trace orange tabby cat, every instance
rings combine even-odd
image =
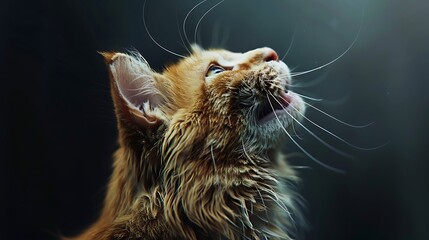
[[[285,183],[297,180],[295,173],[287,164],[279,149],[292,120],[299,120],[305,109],[302,99],[287,89],[291,82],[290,71],[271,48],[261,48],[243,53],[235,53],[220,49],[206,50],[194,45],[193,53],[176,64],[167,67],[162,74],[152,71],[147,62],[138,54],[103,53],[110,70],[111,90],[118,122],[120,147],[114,155],[114,169],[108,188],[103,210],[97,222],[75,239],[290,239],[294,228],[294,218],[299,217],[294,204],[294,194]]]

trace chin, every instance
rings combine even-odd
[[[293,131],[293,127],[296,128],[300,126],[298,122],[302,122],[303,117],[305,112],[305,107],[304,102],[301,97],[290,91],[287,93],[289,104],[280,108],[272,110],[267,116],[265,116],[263,121],[256,122],[249,132],[255,137],[258,145],[267,150],[273,148],[277,147],[282,144],[295,134]]]

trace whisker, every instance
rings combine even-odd
[[[315,98],[311,97],[301,94],[300,94],[295,91],[294,92],[295,94],[303,98],[308,99],[314,101],[323,101],[323,99]]]
[[[318,108],[304,101],[304,104],[325,115],[326,116],[330,117],[331,119],[335,120],[340,123],[347,126],[354,128],[364,128],[369,126],[375,123],[373,122],[371,122],[367,124],[361,125],[354,125],[341,120],[333,116]]]
[[[319,160],[312,155],[307,151],[300,145],[295,141],[297,140],[293,139],[291,135],[290,135],[282,124],[272,104],[270,99],[267,93],[267,98],[269,103],[278,122],[280,126],[284,131],[293,143],[306,155],[312,160],[318,164],[330,170],[338,173],[345,174],[345,171],[340,169],[335,168],[324,163]]]
[[[184,41],[184,39],[182,35],[181,31],[177,17],[177,14],[176,17],[176,23],[180,39],[182,44],[190,55],[191,53],[191,51],[190,50]]]
[[[281,61],[284,61],[284,59],[288,54],[291,49],[292,45],[293,45],[296,33],[296,26],[295,24],[294,30],[291,41],[287,50],[283,57],[282,56]]]
[[[195,26],[194,37],[194,42],[197,42],[197,34],[199,26],[201,22],[208,13],[215,8],[220,4],[224,2],[226,0],[223,0],[219,2],[206,11],[201,17],[197,23],[196,28]]]
[[[294,87],[299,88],[305,88],[315,86],[320,84],[324,81],[325,81],[329,73],[329,71],[325,71],[316,78],[304,81],[304,83],[302,80],[298,80],[297,84],[294,85]]]
[[[350,158],[354,158],[353,156],[342,151],[334,147],[319,137],[306,127],[301,123],[293,116],[289,113],[271,92],[268,92],[278,104],[280,104],[283,109],[285,112],[287,114],[299,125],[309,133],[320,142],[327,147],[333,151],[343,156]]]
[[[150,33],[146,24],[145,17],[145,10],[146,0],[145,0],[143,6],[142,15],[144,27],[148,35],[153,42],[159,47],[165,51],[176,56],[183,58],[185,58],[185,56],[174,52],[166,48],[161,45],[154,39]]]
[[[375,150],[381,147],[366,148],[357,146],[347,141],[335,134],[328,130],[311,120],[303,114],[301,112],[297,111],[302,117],[311,123],[315,126],[319,128],[325,132],[339,140],[344,143],[351,147],[361,150],[368,151]],[[288,105],[295,110],[297,110],[296,108],[291,105]],[[283,99],[285,99],[281,97],[281,96],[279,97]]]
[[[293,131],[295,135],[298,139],[302,140],[302,137],[301,139],[300,135],[297,134],[294,123],[293,121],[291,125],[293,130]]]
[[[182,29],[186,40],[188,44],[188,45],[192,45],[191,44],[187,36],[186,31],[186,23],[189,16],[194,10],[196,8],[200,5],[207,1],[208,0],[203,0],[205,1],[202,1],[194,6],[187,14],[184,19],[184,20],[182,24]]]
[[[307,166],[291,166],[292,169],[313,169],[311,167]]]
[[[310,73],[324,68],[330,65],[340,59],[346,54],[348,53],[350,49],[354,46],[359,36],[362,29],[363,23],[361,22],[359,29],[354,39],[347,49],[337,57],[329,62],[318,67],[308,70],[302,72],[292,73],[291,76],[298,76]],[[362,20],[363,22],[363,19]]]

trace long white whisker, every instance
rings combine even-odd
[[[342,151],[334,147],[319,137],[306,127],[301,123],[291,114],[287,111],[276,97],[270,92],[268,92],[279,105],[280,103],[280,105],[285,112],[287,114],[299,125],[309,133],[320,142],[327,147],[333,151],[343,156],[350,158],[354,158],[353,156]]]
[[[212,10],[217,7],[217,6],[225,1],[226,0],[223,0],[219,2],[206,11],[201,17],[197,23],[197,24],[195,28],[194,35],[194,42],[197,42],[197,34],[199,26],[204,17]]]
[[[295,126],[293,121],[292,124],[291,123],[293,131],[295,135],[298,139],[302,140],[303,139],[299,136],[301,135],[297,135],[299,134],[296,132]]]
[[[186,40],[188,44],[188,45],[192,45],[191,44],[187,36],[186,31],[186,23],[189,16],[194,10],[196,8],[200,5],[207,1],[208,0],[203,0],[205,1],[202,1],[194,6],[187,14],[184,19],[184,20],[182,24],[182,29]]]
[[[293,73],[290,75],[294,76],[298,76],[306,74],[319,70],[328,66],[335,62],[341,58],[346,54],[348,53],[350,49],[354,46],[360,34],[363,25],[362,21],[359,28],[359,29],[354,39],[347,49],[344,52],[334,59],[327,63],[315,68],[301,72]]]
[[[305,88],[314,86],[318,85],[324,81],[325,81],[329,73],[329,71],[324,71],[326,72],[321,73],[318,77],[310,80],[302,81],[298,81],[297,84],[293,85],[293,87],[300,88]]]
[[[316,158],[313,156],[294,140],[291,135],[290,135],[282,124],[272,104],[270,99],[267,93],[267,98],[269,103],[278,122],[280,126],[284,131],[293,143],[306,155],[312,160],[318,164],[330,170],[335,172],[344,174],[345,172],[344,170],[338,169],[328,165],[320,161]]]
[[[178,22],[177,15],[176,16],[176,23],[180,39],[182,44],[190,55],[191,53],[191,52],[187,45],[186,44],[182,35],[180,27]]]
[[[292,45],[293,45],[296,33],[296,26],[295,24],[294,31],[292,37],[292,39],[286,52],[282,58],[281,57],[281,61],[284,61],[285,58],[288,54],[291,49]]]
[[[328,130],[311,120],[303,114],[301,112],[297,111],[302,117],[311,123],[315,126],[319,128],[325,132],[339,140],[344,143],[351,147],[361,150],[368,151],[375,150],[381,147],[365,148],[354,145]],[[297,110],[296,108],[291,105],[288,105],[295,110]],[[280,98],[285,99],[280,96]]]
[[[315,98],[311,97],[301,94],[300,94],[295,91],[294,92],[295,94],[303,98],[308,99],[314,101],[323,101],[323,99]]]
[[[307,166],[291,166],[292,169],[313,169],[311,167]]]
[[[354,125],[343,121],[333,116],[318,108],[306,102],[304,102],[304,104],[323,114],[326,116],[330,117],[332,119],[337,121],[338,122],[350,127],[355,128],[364,128],[369,126],[375,123],[373,122],[371,122],[367,124],[361,125]]]
[[[183,58],[185,58],[185,56],[174,52],[166,48],[161,45],[154,39],[150,33],[146,24],[145,17],[145,10],[146,0],[145,0],[143,6],[143,14],[142,12],[143,23],[146,31],[151,40],[159,47],[165,51],[176,56]]]

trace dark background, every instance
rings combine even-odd
[[[293,164],[312,167],[300,171],[303,180],[299,188],[307,203],[306,217],[311,225],[305,239],[395,239],[408,240],[429,239],[429,185],[428,142],[429,130],[428,85],[429,1],[420,0],[307,0],[227,0],[205,16],[199,27],[198,42],[205,47],[219,46],[240,52],[263,46],[271,46],[283,57],[290,44],[295,29],[295,40],[284,62],[298,72],[319,66],[334,59],[348,48],[361,28],[355,44],[342,58],[324,69],[295,78],[296,82],[308,87],[296,88],[298,92],[327,100],[313,104],[337,117],[354,124],[375,123],[365,128],[349,128],[309,108],[308,116],[314,121],[358,146],[369,147],[388,144],[374,151],[361,151],[348,146],[306,122],[306,126],[338,149],[353,155],[354,159],[346,158],[328,149],[301,128],[302,140],[297,139],[308,151],[325,163],[348,171],[343,175],[328,170],[303,157],[292,158]],[[0,5],[0,102],[1,198],[1,239],[54,239],[58,234],[73,235],[95,220],[100,209],[111,168],[111,156],[116,147],[116,127],[109,93],[107,73],[98,51],[138,49],[157,71],[166,63],[175,62],[177,58],[156,46],[145,31],[142,18],[143,0],[124,1],[102,0],[24,1],[1,0]],[[180,40],[179,30],[186,14],[198,1],[164,1],[147,0],[145,21],[152,35],[165,47],[181,54],[186,53]],[[199,18],[218,1],[209,0],[189,15],[187,34],[191,40]],[[298,152],[292,144],[287,144],[287,151]]]

